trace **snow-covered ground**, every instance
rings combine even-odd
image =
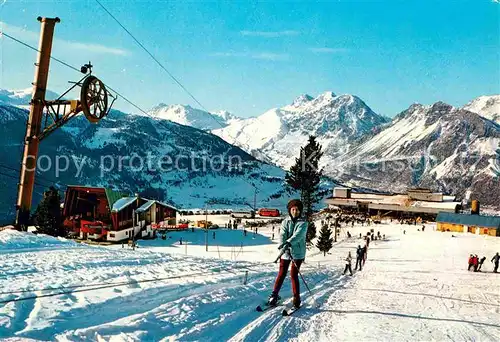
[[[257,235],[251,232],[244,236],[242,230],[209,230],[207,236],[203,230],[168,233],[166,239],[139,241],[139,248],[89,246],[65,240],[10,231],[0,231],[0,339],[78,341],[98,340],[115,341],[364,341],[372,340],[383,341],[500,341],[500,275],[492,273],[491,257],[499,249],[499,239],[494,237],[434,232],[430,224],[425,232],[417,231],[419,227],[386,223],[370,227],[388,236],[386,241],[371,242],[365,269],[352,277],[341,275],[346,254],[360,244],[359,233],[367,231],[367,227],[348,227],[354,238],[345,239],[346,227],[342,232],[342,238],[325,257],[315,249],[310,251],[302,272],[314,294],[310,295],[301,283],[304,307],[292,317],[281,317],[279,308],[259,314],[253,310],[271,291],[277,267],[272,261],[276,256],[276,240],[272,240],[272,226],[259,228]],[[466,272],[469,253],[488,257],[481,273]],[[280,294],[289,302],[291,290],[288,278]],[[206,236],[208,243],[208,253],[205,249]]]

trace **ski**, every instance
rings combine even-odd
[[[269,305],[266,303],[257,306],[256,309],[257,312],[264,312],[271,309],[275,308],[281,305],[281,303],[279,302],[275,305]]]
[[[283,309],[282,314],[282,316],[290,316],[292,315],[302,307],[294,308],[296,307],[291,307],[293,308],[287,309],[288,308]]]

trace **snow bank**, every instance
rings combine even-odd
[[[7,229],[0,232],[0,253],[7,251],[5,250],[20,249],[30,249],[35,248],[37,249],[49,247],[57,247],[74,246],[78,243],[59,237],[58,238],[43,234],[34,234],[26,232],[22,232],[15,230]]]

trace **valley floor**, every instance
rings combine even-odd
[[[304,307],[292,317],[281,317],[279,308],[262,313],[255,312],[255,308],[270,292],[278,268],[273,262],[277,252],[277,225],[273,242],[271,226],[258,229],[258,234],[249,233],[245,237],[241,230],[215,230],[206,235],[203,230],[168,233],[166,240],[139,241],[139,248],[133,250],[126,246],[89,246],[66,240],[11,231],[0,231],[0,338],[9,340],[110,341],[398,341],[432,340],[441,341],[500,341],[500,275],[492,273],[491,257],[500,249],[497,237],[435,232],[430,224],[424,233],[416,230],[420,227],[387,223],[370,227],[386,235],[387,240],[371,242],[365,267],[351,277],[342,275],[346,254],[360,244],[359,233],[367,232],[367,227],[356,226],[348,230],[355,236],[350,239],[342,238],[325,257],[315,249],[310,251],[302,271],[312,291],[311,296],[301,283]],[[488,257],[481,273],[467,272],[467,260],[470,253]],[[289,302],[291,294],[290,281],[286,279],[281,295]],[[205,247],[206,236],[209,243],[208,252]]]

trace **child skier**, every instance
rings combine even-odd
[[[346,264],[343,274],[345,274],[348,269],[349,271],[351,276],[353,275],[351,265],[352,258],[351,253],[352,252],[348,252],[348,255],[346,259],[345,258]]]
[[[300,294],[300,289],[298,275],[300,267],[305,258],[306,250],[306,236],[308,224],[301,216],[303,209],[303,203],[299,200],[295,199],[290,201],[287,206],[289,217],[283,220],[280,229],[280,244],[278,249],[286,251],[281,258],[279,272],[275,281],[274,288],[268,300],[268,305],[275,306],[280,298],[278,294],[281,288],[289,267],[292,263],[290,274],[291,276],[293,295],[293,304],[295,308],[299,308],[301,303]]]

